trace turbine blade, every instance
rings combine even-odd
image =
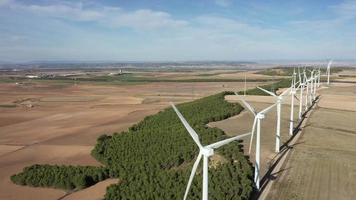
[[[266,113],[275,106],[277,105],[275,104],[274,104],[270,106],[260,112],[260,113],[265,114]]]
[[[184,197],[184,200],[186,200],[187,197],[191,186],[191,184],[194,178],[198,165],[202,157],[202,155],[200,152],[193,166],[190,176],[186,189]]]
[[[251,154],[251,150],[253,142],[253,138],[255,131],[255,127],[257,122],[257,118],[255,116],[252,128],[251,136],[250,140],[249,151],[249,156]]]
[[[250,110],[252,112],[255,117],[256,113],[256,112],[252,106],[243,99],[235,92],[235,93],[243,103],[245,106],[246,108],[247,106],[248,110]]]
[[[231,142],[242,138],[251,134],[252,133],[245,133],[247,134],[240,135],[226,139],[209,145],[207,145],[208,148],[212,148],[215,149],[227,144]]]
[[[171,105],[181,121],[195,142],[199,147],[200,148],[202,147],[201,143],[200,143],[198,134],[195,131],[189,124],[179,111],[172,102]]]
[[[282,92],[279,96],[284,96],[286,93],[287,95],[287,91],[288,93],[291,88],[290,86],[289,88]]]
[[[256,87],[259,89],[271,95],[271,96],[275,96],[276,98],[276,94],[274,94],[274,93],[260,87]]]

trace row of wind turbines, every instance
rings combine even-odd
[[[275,103],[272,105],[258,112],[237,93],[235,93],[248,110],[254,115],[254,119],[251,132],[240,135],[223,140],[209,145],[203,146],[200,141],[198,135],[195,131],[172,102],[171,105],[186,129],[196,144],[199,148],[199,153],[196,160],[193,165],[183,200],[186,200],[190,190],[191,185],[201,160],[203,158],[202,200],[208,200],[208,179],[209,157],[214,156],[214,150],[233,141],[239,140],[250,135],[249,155],[250,155],[254,137],[256,134],[255,155],[255,165],[254,182],[257,190],[260,190],[260,180],[261,176],[260,171],[261,136],[261,124],[266,115],[272,108],[277,107],[277,117],[275,150],[277,154],[280,150],[281,144],[280,140],[281,134],[281,109],[284,98],[288,93],[291,97],[291,108],[289,130],[289,136],[293,136],[294,126],[294,99],[299,100],[299,109],[298,116],[299,120],[302,120],[303,116],[313,104],[317,97],[316,92],[320,85],[321,71],[320,66],[317,70],[315,67],[310,71],[306,67],[302,68],[298,67],[298,74],[294,69],[292,77],[291,86],[278,95],[263,88],[259,87],[258,88],[275,98]],[[330,70],[332,61],[329,61],[326,72],[328,86],[330,83]],[[307,69],[311,73],[308,77]],[[299,97],[297,97],[297,92],[299,92]]]

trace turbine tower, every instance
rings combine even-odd
[[[316,99],[317,83],[317,72],[315,69],[314,78],[314,90],[313,88],[314,94],[313,93],[314,97],[313,95],[314,99],[313,97],[314,102]]]
[[[318,84],[317,82],[317,87],[320,87],[320,81],[321,73],[321,69],[319,65],[318,72],[318,82],[317,80]]]
[[[263,91],[272,96],[275,97],[276,101],[277,109],[277,120],[276,137],[276,141],[275,152],[277,152],[278,153],[280,149],[280,138],[281,120],[281,105],[283,100],[283,96],[292,88],[289,88],[284,91],[279,95],[278,96],[275,94],[271,92],[260,87],[256,87]]]
[[[314,71],[315,73],[314,69],[312,70],[307,70],[309,71],[311,75],[309,80],[310,82],[310,93],[309,102],[311,105],[314,99],[315,101],[315,82]]]
[[[327,85],[331,84],[330,83],[330,69],[333,62],[334,61],[330,60],[327,66]]]
[[[300,68],[298,68],[299,82],[300,90],[299,105],[299,112],[298,116],[300,121],[302,117],[303,98],[303,94],[305,83],[305,79],[304,75],[302,80],[302,78],[300,70]]]
[[[309,81],[310,81],[307,77],[306,73],[304,70],[304,74],[306,87],[305,104],[305,111],[307,111],[308,107],[309,90],[309,84],[310,86]]]
[[[294,98],[296,98],[298,100],[296,96],[295,95],[297,90],[296,85],[297,85],[296,80],[296,75],[295,68],[293,72],[293,77],[292,79],[290,95],[291,95],[291,109],[290,120],[290,124],[289,135],[293,136],[294,122]]]
[[[199,148],[199,153],[197,158],[193,166],[185,193],[184,198],[184,200],[187,198],[191,184],[195,175],[197,169],[201,159],[203,156],[203,183],[202,200],[208,200],[208,165],[209,157],[213,155],[214,155],[214,149],[216,149],[231,142],[235,141],[247,136],[251,135],[251,133],[248,133],[241,135],[229,138],[212,144],[204,146],[200,143],[198,134],[195,131],[189,124],[179,111],[172,102],[171,105],[190,135]]]
[[[240,99],[248,110],[254,115],[254,120],[251,133],[250,143],[249,150],[249,154],[251,153],[251,149],[253,141],[253,136],[255,133],[256,125],[257,127],[256,138],[256,142],[255,161],[255,166],[254,181],[257,189],[259,190],[260,188],[260,158],[261,144],[260,140],[261,130],[261,123],[264,118],[265,118],[265,114],[275,106],[277,105],[275,104],[274,104],[259,112],[256,112],[253,107],[249,104],[243,99],[235,92],[235,93]]]

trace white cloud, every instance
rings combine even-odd
[[[332,16],[327,18],[321,19],[306,20],[302,20],[290,21],[289,24],[293,27],[291,28],[296,28],[305,32],[310,32],[315,33],[326,34],[332,32],[337,29],[340,29],[346,25],[349,24],[349,20],[355,19],[356,17],[356,1],[345,1],[335,5],[329,6],[329,14],[332,14]]]
[[[95,10],[85,9],[83,7],[81,3],[77,4],[70,4],[66,3],[66,4],[44,5],[45,6],[39,5],[29,5],[17,4],[12,7],[17,8],[32,12],[35,14],[48,16],[51,17],[64,18],[73,20],[78,21],[92,21],[97,20],[103,17],[101,13]]]
[[[231,5],[232,1],[233,0],[215,0],[215,3],[219,6],[223,7],[227,7]]]
[[[346,18],[355,18],[356,16],[356,1],[345,1],[337,5],[331,6],[331,7],[334,11],[337,14],[341,17]]]
[[[183,20],[176,20],[172,18],[170,14],[166,13],[167,12],[154,11],[147,9],[140,9],[142,10],[137,10],[133,12],[123,12],[118,14],[111,22],[113,26],[122,27],[130,27],[138,29],[153,29],[165,27],[177,27],[184,26],[188,24],[189,23]]]
[[[64,1],[60,1],[55,4],[43,5],[31,4],[29,5],[16,2],[12,2],[10,7],[13,9],[19,9],[36,15],[68,20],[77,21],[86,21],[98,23],[116,28],[126,27],[136,29],[146,29],[168,28],[186,26],[188,22],[181,20],[173,19],[169,13],[145,9],[141,9],[133,11],[126,11],[118,7],[97,6],[94,8],[81,3],[72,3]]]
[[[0,0],[0,7],[3,6],[9,5],[12,1],[13,0]]]

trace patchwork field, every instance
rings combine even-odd
[[[89,154],[100,135],[123,131],[146,116],[156,113],[168,106],[170,101],[177,103],[188,101],[224,91],[241,91],[244,87],[244,82],[139,82],[130,84],[74,82],[61,81],[33,81],[24,84],[0,83],[0,199],[101,199],[107,186],[118,181],[112,179],[104,181],[78,192],[70,193],[60,190],[19,186],[12,183],[9,178],[13,174],[20,172],[24,167],[35,164],[97,165],[101,165]],[[356,118],[356,87],[351,83],[338,83],[329,88],[320,88],[322,96],[318,106],[303,128],[303,133],[279,173],[267,199],[332,199],[336,198],[347,199],[356,195],[352,189],[356,179],[355,158],[356,127],[353,122]],[[134,76],[145,78],[154,78],[166,80],[227,79],[244,79],[246,73],[248,80],[274,80],[275,77],[258,74],[254,71],[246,72],[230,70],[213,70],[205,72],[150,72],[138,73]],[[275,144],[276,111],[274,107],[268,114],[262,125],[261,141],[262,157],[262,170],[264,174],[276,158]],[[250,132],[253,121],[253,115],[245,110],[240,115],[207,125],[220,128],[231,136]],[[290,109],[289,98],[286,98],[282,110],[282,123],[281,138],[283,143],[288,140]],[[261,110],[274,102],[273,97],[247,96],[243,97],[257,109]],[[247,82],[248,89],[271,82]],[[239,102],[235,95],[225,97],[228,102]],[[246,154],[248,151],[249,139],[243,141]],[[255,143],[253,145],[250,160],[254,162]],[[346,77],[349,82],[355,81],[353,77]],[[299,101],[295,101],[297,110]],[[297,120],[297,111],[293,117]]]
[[[156,113],[166,107],[169,101],[177,103],[186,101],[228,90],[242,90],[245,83],[223,82],[216,83],[212,82],[182,83],[164,82],[129,85],[73,84],[65,83],[61,84],[48,82],[32,82],[31,84],[19,85],[12,83],[2,83],[0,89],[0,105],[13,105],[0,107],[0,199],[58,199],[64,197],[70,199],[96,199],[103,194],[103,188],[111,182],[99,183],[78,193],[67,194],[61,190],[26,187],[13,184],[10,180],[10,176],[21,171],[24,167],[36,164],[99,165],[97,161],[91,157],[90,153],[98,137],[104,133],[109,134],[125,130],[131,125],[141,120],[146,116]],[[256,82],[247,83],[247,87],[251,88],[264,83]]]

